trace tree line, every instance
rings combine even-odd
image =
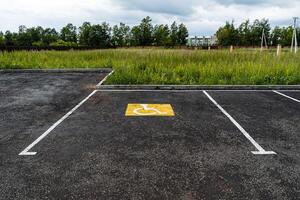
[[[276,46],[279,44],[283,46],[287,46],[291,45],[291,43],[293,32],[293,26],[283,27],[276,26],[272,30],[268,19],[263,19],[259,20],[257,19],[252,22],[251,24],[250,20],[246,20],[236,27],[233,22],[226,22],[225,26],[220,27],[216,33],[218,40],[218,44],[224,46],[234,45],[241,46],[261,46],[261,40],[263,29],[267,40],[267,44],[272,46]],[[300,35],[300,30],[298,27],[297,32],[297,37],[299,41]]]
[[[100,47],[119,47],[142,46],[182,46],[187,44],[188,30],[183,23],[179,24],[173,22],[170,26],[166,24],[162,24],[152,25],[152,19],[148,16],[141,20],[140,24],[131,27],[123,23],[111,27],[108,23],[104,22],[100,24],[92,24],[89,22],[85,22],[78,28],[72,24],[68,24],[59,31],[52,28],[44,28],[40,26],[28,28],[22,24],[17,32],[13,32],[7,31],[4,33],[0,31],[0,45],[13,46],[68,46],[73,47],[77,46]],[[227,22],[217,30],[216,34],[218,41],[218,45],[225,46],[233,45],[242,46],[260,46],[262,33],[264,30],[268,45],[275,46],[279,44],[286,46],[290,46],[293,33],[293,26],[283,27],[276,26],[272,29],[268,19],[263,19],[260,20],[256,19],[251,24],[250,20],[246,20],[236,27],[233,22]],[[297,38],[300,39],[300,30],[298,27],[297,32]]]
[[[0,31],[0,45],[13,46],[80,46],[115,47],[144,46],[178,46],[187,44],[188,30],[184,24],[178,24],[174,22],[170,25],[161,24],[153,25],[152,20],[149,16],[141,20],[140,24],[135,26],[131,27],[123,23],[111,27],[108,23],[104,22],[100,24],[92,24],[89,22],[85,22],[78,28],[70,23],[63,27],[59,32],[53,28],[44,28],[40,26],[28,28],[24,25],[20,26],[18,32],[13,32],[7,31],[4,33]]]

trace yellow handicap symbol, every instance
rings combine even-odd
[[[126,111],[125,116],[173,116],[175,115],[171,105],[169,104],[128,104]]]

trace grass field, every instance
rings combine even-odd
[[[0,53],[0,69],[22,69],[53,68],[101,68],[105,67],[112,68],[116,71],[106,82],[106,84],[197,84],[205,85],[246,84],[254,85],[269,84],[300,84],[300,52],[296,55],[285,50],[278,58],[274,51],[266,51],[262,52],[253,50],[235,50],[232,54],[227,50],[216,50],[212,51],[198,50],[179,50],[157,49],[112,49],[110,50],[78,51],[52,51],[30,52],[23,51],[11,52],[4,52]]]

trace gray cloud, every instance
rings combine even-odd
[[[273,1],[269,0],[214,0],[217,2],[224,5],[238,4],[241,5],[250,5],[261,4],[265,4]]]
[[[260,6],[264,5],[265,6],[290,6],[296,2],[295,0],[283,0],[285,1],[279,0],[214,0],[215,2],[220,4],[223,5],[243,5],[256,6],[254,5]]]
[[[18,26],[24,23],[27,27],[41,25],[45,27],[54,27],[59,30],[61,27],[70,22],[79,27],[85,21],[89,21],[93,23],[100,23],[104,21],[108,22],[112,25],[123,22],[132,26],[139,23],[142,18],[148,15],[153,19],[153,23],[158,23],[169,24],[173,21],[182,22],[186,24],[191,35],[211,35],[222,25],[227,21],[235,20],[236,25],[247,19],[253,20],[255,19],[268,18],[273,26],[278,25],[284,26],[291,25],[293,16],[299,15],[300,5],[300,0],[198,0],[152,0],[151,2],[148,0],[81,0],[53,0],[49,1],[31,0],[12,0],[1,2],[0,11],[0,31],[10,30],[14,31],[18,30]]]
[[[184,0],[186,1],[178,0],[153,0],[149,1],[133,0],[128,1],[118,0],[111,0],[114,2],[121,5],[125,8],[128,9],[146,11],[144,12],[161,13],[179,15],[188,15],[194,12],[194,7],[199,4],[197,0]]]

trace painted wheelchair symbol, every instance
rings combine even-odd
[[[167,114],[166,112],[162,112],[159,110],[155,108],[149,107],[148,108],[148,104],[140,104],[142,108],[137,108],[133,110],[133,114],[134,113],[137,115],[141,115],[145,116],[150,115],[160,115]],[[148,112],[145,112],[146,111]]]

